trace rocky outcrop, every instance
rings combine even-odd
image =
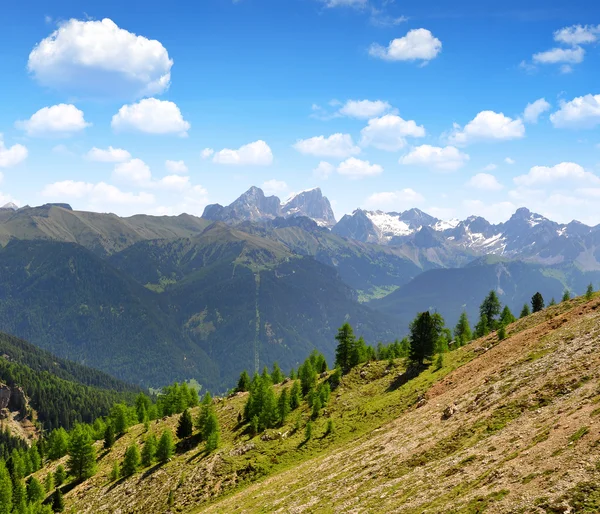
[[[0,383],[0,419],[5,419],[10,412],[20,412],[24,415],[29,411],[29,402],[22,388],[18,387],[13,387]]]

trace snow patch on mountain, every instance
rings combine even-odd
[[[408,224],[401,220],[397,214],[385,213],[381,211],[366,211],[366,214],[369,219],[381,233],[382,237],[383,238],[389,241],[394,237],[408,236],[414,233],[422,227],[415,229],[411,229]]]

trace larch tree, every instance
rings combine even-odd
[[[276,360],[273,364],[273,369],[271,375],[272,382],[275,384],[279,384],[284,380],[284,376]]]
[[[436,343],[440,336],[443,326],[443,321],[439,315],[431,315],[427,310],[417,315],[410,325],[410,346],[409,357],[410,361],[419,366],[423,366],[425,361],[431,361],[434,355]]]
[[[531,313],[530,309],[528,305],[529,304],[524,304],[520,314],[520,318],[523,318],[529,316]]]
[[[139,468],[141,461],[140,453],[136,444],[134,443],[128,447],[125,453],[122,468],[122,475],[126,477],[130,476],[136,473]]]
[[[151,434],[146,437],[143,445],[141,454],[142,466],[147,467],[151,466],[153,463],[155,458],[157,447],[157,442],[155,434]]]
[[[181,415],[179,421],[177,428],[176,434],[179,439],[184,439],[192,435],[193,429],[193,422],[192,417],[189,410],[185,409]]]
[[[460,346],[468,342],[472,339],[472,334],[466,311],[463,311],[460,316],[456,326],[454,330],[454,335],[455,339]]]
[[[9,473],[3,460],[0,460],[0,514],[10,514],[12,510],[13,502],[13,488],[11,478]]]
[[[356,342],[353,330],[349,323],[345,323],[342,327],[338,329],[338,333],[335,338],[338,343],[335,354],[335,360],[336,366],[340,368],[343,374],[345,374],[349,372],[351,368],[351,358]]]
[[[500,325],[502,325],[506,326],[516,321],[515,317],[508,306],[505,306],[500,316]]]
[[[541,311],[544,307],[545,306],[543,297],[540,292],[536,292],[531,299],[532,311],[534,313]]]
[[[162,463],[166,462],[173,456],[174,452],[174,446],[173,439],[171,431],[167,429],[163,431],[163,432],[157,446],[156,457],[158,461]]]
[[[245,392],[249,390],[250,386],[250,378],[246,370],[244,370],[240,375],[236,389],[237,392]]]
[[[69,474],[73,476],[76,480],[84,480],[94,475],[96,471],[96,455],[91,438],[89,434],[82,425],[76,425],[76,427],[72,430],[68,450],[68,456],[67,467]]]

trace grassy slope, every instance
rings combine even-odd
[[[315,422],[313,439],[304,445],[303,429],[309,413],[304,409],[291,415],[289,423],[280,430],[291,435],[283,440],[264,441],[259,437],[250,440],[236,421],[246,395],[216,402],[223,430],[223,446],[213,455],[205,456],[201,446],[179,453],[172,461],[113,484],[107,478],[115,458],[122,459],[126,446],[143,438],[143,426],[134,427],[110,453],[100,458],[98,475],[66,494],[67,505],[77,512],[170,512],[359,512],[548,512],[562,502],[588,502],[577,512],[597,512],[600,490],[587,482],[598,481],[600,410],[600,359],[599,344],[600,300],[587,303],[580,299],[561,304],[511,325],[508,339],[498,344],[492,335],[446,355],[444,368],[437,371],[431,369],[398,388],[399,365],[386,374],[387,362],[373,363],[346,376],[341,387],[334,393],[326,414]],[[175,427],[176,417],[158,421],[151,428],[158,433],[166,426]],[[335,435],[323,437],[328,416],[335,421]],[[443,409],[453,403],[459,410],[447,420],[442,420]],[[166,501],[172,489],[176,506],[171,510]],[[424,406],[415,407],[420,394],[425,396]],[[298,416],[300,431],[292,430]]]

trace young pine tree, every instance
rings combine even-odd
[[[249,390],[250,386],[250,378],[246,370],[244,370],[240,375],[236,389],[237,392],[245,392]]]
[[[67,465],[69,474],[79,481],[87,479],[94,475],[96,471],[96,455],[91,438],[89,434],[82,425],[76,425],[71,433],[68,451],[68,457]]]
[[[48,456],[50,460],[56,460],[61,458],[67,454],[69,440],[68,435],[64,428],[61,427],[52,431],[50,435],[48,445],[49,447]]]
[[[472,339],[472,334],[468,319],[467,312],[463,311],[460,316],[459,320],[454,330],[454,335],[455,339],[459,345],[464,345]]]
[[[497,333],[498,337],[498,340],[501,341],[505,339],[506,337],[506,330],[504,325],[502,323],[498,329]]]
[[[137,446],[135,443],[128,447],[125,453],[122,469],[122,473],[124,477],[130,476],[136,473],[140,465],[141,461],[140,454]]]
[[[114,404],[111,414],[111,417],[113,421],[115,433],[119,436],[127,432],[129,427],[128,410],[127,406],[124,403]]]
[[[176,434],[179,439],[184,439],[192,435],[193,429],[193,422],[192,417],[188,409],[185,409],[181,415],[179,421]]]
[[[301,402],[301,390],[300,383],[296,380],[293,384],[290,392],[290,396],[289,403],[291,410],[295,410],[300,406]]]
[[[66,472],[63,466],[59,465],[56,469],[56,470],[54,474],[54,481],[57,488],[61,486],[64,482],[66,478]]]
[[[46,493],[48,493],[53,490],[54,486],[54,476],[50,471],[46,476],[44,482],[44,489]]]
[[[500,316],[500,325],[506,326],[515,322],[517,320],[516,319],[512,313],[508,306],[505,306]]]
[[[556,301],[554,297],[552,297],[550,301],[549,306],[553,306],[556,305]]]
[[[537,292],[536,292],[531,299],[532,311],[534,313],[541,311],[544,307],[545,306],[543,297],[542,297],[541,293]]]
[[[480,323],[484,321],[490,331],[496,329],[497,321],[496,317],[501,313],[501,305],[496,292],[492,289],[480,306]],[[480,336],[487,334],[479,334]]]
[[[569,290],[567,289],[566,289],[563,294],[562,298],[562,302],[568,301],[571,299],[571,295]]]
[[[271,374],[271,378],[273,383],[275,384],[279,384],[284,380],[284,376],[277,362],[273,362],[273,370]]]
[[[419,314],[410,324],[410,351],[409,355],[410,361],[418,366],[422,366],[426,360],[431,361],[434,354],[435,344],[440,336],[443,325],[443,321],[440,316],[436,314],[432,316],[428,311]]]
[[[521,319],[530,315],[530,309],[528,305],[526,304],[525,303],[521,311],[520,316]]]
[[[28,503],[33,504],[37,503],[39,501],[43,500],[45,492],[42,486],[38,480],[34,477],[29,477],[27,484],[27,499]]]
[[[288,388],[283,388],[279,396],[278,401],[278,405],[279,421],[281,425],[284,425],[289,414],[291,409],[290,406],[290,401],[288,392]]]
[[[321,400],[319,395],[315,395],[313,399],[312,406],[312,417],[313,419],[317,419],[320,414],[320,413],[322,406]]]
[[[356,342],[353,330],[349,323],[345,323],[342,327],[338,329],[338,333],[335,338],[338,342],[335,354],[335,365],[341,369],[343,374],[345,374],[349,372],[351,368],[351,361],[352,355]]]
[[[210,393],[206,392],[201,403],[200,411],[198,417],[196,421],[196,427],[200,432],[201,436],[202,435],[206,421],[209,411],[212,407],[213,402]]]
[[[111,449],[115,442],[115,432],[113,427],[111,423],[108,423],[105,430],[104,435],[104,440],[103,445],[104,449],[108,450]]]
[[[218,448],[220,439],[220,429],[217,416],[213,408],[209,413],[204,428],[203,438],[206,442],[206,451],[211,452]]]
[[[305,430],[305,441],[307,441],[311,439],[312,437],[312,422],[309,420],[306,425]]]
[[[110,478],[110,481],[115,481],[119,479],[122,475],[121,472],[121,468],[119,463],[116,459],[113,464],[109,478]]]
[[[0,459],[0,514],[10,514],[12,510],[13,502],[13,486],[10,475],[3,460]]]
[[[157,446],[156,457],[158,461],[162,463],[166,462],[171,459],[174,453],[174,446],[172,434],[170,430],[165,430],[162,434]]]
[[[155,456],[157,447],[157,442],[155,434],[151,434],[146,437],[146,439],[142,448],[141,456],[142,466],[144,467],[148,467],[152,465],[154,461]]]
[[[593,297],[594,290],[593,285],[594,284],[590,283],[587,288],[585,296],[586,299],[589,300]]]

